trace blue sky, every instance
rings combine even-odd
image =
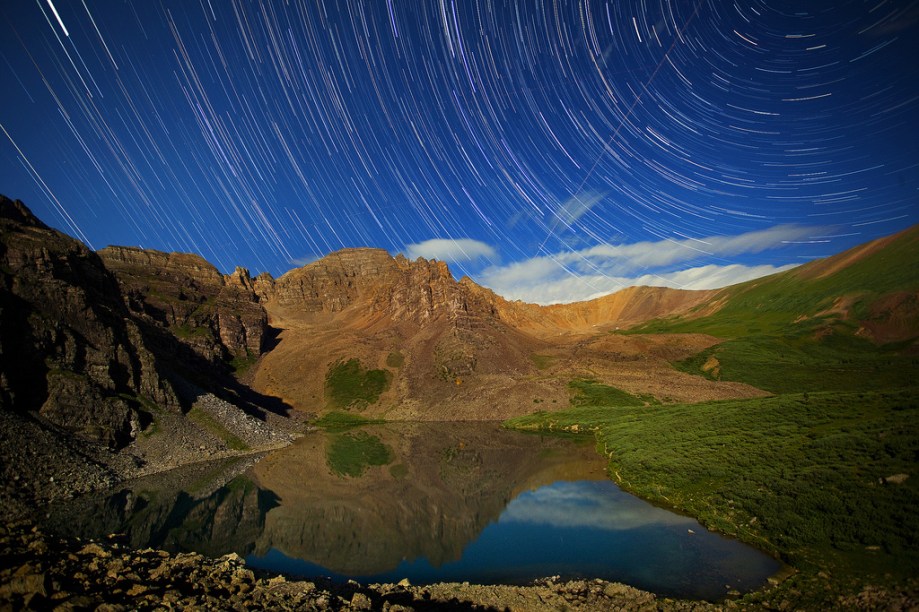
[[[44,221],[99,248],[112,243],[200,253],[225,272],[238,265],[276,275],[342,247],[366,246],[448,261],[457,277],[464,274],[510,298],[546,303],[587,299],[634,283],[708,289],[793,266],[908,227],[919,218],[919,2],[632,1],[628,2],[327,1],[323,2],[21,0],[0,5],[0,128],[0,193],[25,201]]]

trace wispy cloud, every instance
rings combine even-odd
[[[495,249],[486,243],[472,239],[431,239],[418,243],[407,245],[405,249],[406,256],[411,259],[421,257],[425,259],[436,259],[448,262],[459,262],[472,261],[482,257],[494,261],[498,259]]]
[[[632,271],[666,266],[691,261],[710,256],[729,257],[746,254],[755,254],[791,243],[804,241],[815,232],[815,228],[795,225],[782,225],[762,230],[732,236],[714,236],[698,239],[686,238],[678,240],[669,239],[651,242],[647,241],[629,244],[604,244],[577,251],[560,254],[554,258],[562,263],[586,271],[602,270],[617,273],[628,273]]]
[[[727,264],[714,264],[702,261],[756,254],[792,243],[808,242],[810,237],[826,228],[781,225],[766,229],[732,236],[712,236],[699,239],[683,238],[625,244],[603,244],[584,249],[533,258],[503,266],[491,266],[478,275],[479,281],[504,297],[542,304],[562,303],[592,299],[629,286],[642,285],[694,289],[718,288],[789,269],[794,266]]]
[[[586,213],[603,200],[606,194],[595,191],[587,191],[575,195],[560,204],[554,212],[554,218],[550,226],[551,231],[555,233],[563,226],[568,229]]]

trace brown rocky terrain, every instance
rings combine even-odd
[[[107,269],[114,273],[132,313],[149,318],[165,327],[202,357],[215,364],[236,359],[258,358],[267,340],[267,315],[258,302],[249,273],[245,268],[237,268],[233,274],[224,276],[212,265],[198,255],[179,253],[167,253],[130,247],[107,247],[97,252]]]
[[[592,378],[631,392],[674,402],[759,396],[761,392],[747,385],[709,381],[675,371],[668,362],[689,356],[719,341],[703,334],[663,338],[634,337],[610,334],[611,330],[661,316],[682,313],[704,302],[712,293],[653,288],[633,288],[590,302],[546,307],[507,301],[466,278],[455,282],[445,263],[420,259],[413,262],[378,249],[346,249],[274,279],[262,274],[253,283],[274,327],[281,329],[277,346],[260,360],[249,381],[258,392],[278,397],[299,410],[316,413],[339,407],[328,398],[327,375],[336,364],[356,358],[364,368],[386,370],[392,382],[376,401],[361,407],[362,413],[397,420],[500,420],[541,408],[564,407],[568,402],[567,382],[576,377]]]
[[[157,357],[149,350],[141,330],[121,301],[116,281],[97,255],[79,242],[53,230],[34,217],[21,202],[0,201],[0,327],[0,408],[21,413],[37,413],[41,418],[86,439],[118,449],[132,440],[151,420],[143,408],[144,402],[153,402],[167,410],[179,410],[179,400],[172,384],[164,377]]]

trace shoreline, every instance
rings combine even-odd
[[[462,610],[590,610],[623,608],[657,610],[722,610],[742,605],[732,599],[723,604],[665,598],[626,585],[599,580],[556,581],[551,578],[525,586],[442,583],[416,587],[404,580],[396,584],[362,585],[352,581],[339,585],[320,579],[292,579],[280,574],[247,568],[239,555],[232,553],[215,559],[196,553],[173,553],[151,549],[134,550],[120,543],[117,535],[95,541],[53,536],[28,521],[0,525],[0,609],[94,608],[105,603],[107,610],[163,608],[224,609],[405,610],[443,609]]]

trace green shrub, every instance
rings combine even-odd
[[[354,407],[361,409],[378,401],[380,394],[387,390],[392,376],[387,370],[370,370],[363,368],[359,360],[355,358],[347,361],[340,361],[331,366],[327,375],[325,387],[327,396],[333,406],[346,409]]]
[[[648,403],[657,403],[653,396],[636,396],[614,387],[600,383],[592,379],[577,379],[569,382],[568,386],[571,393],[571,405],[576,406],[642,406]]]

